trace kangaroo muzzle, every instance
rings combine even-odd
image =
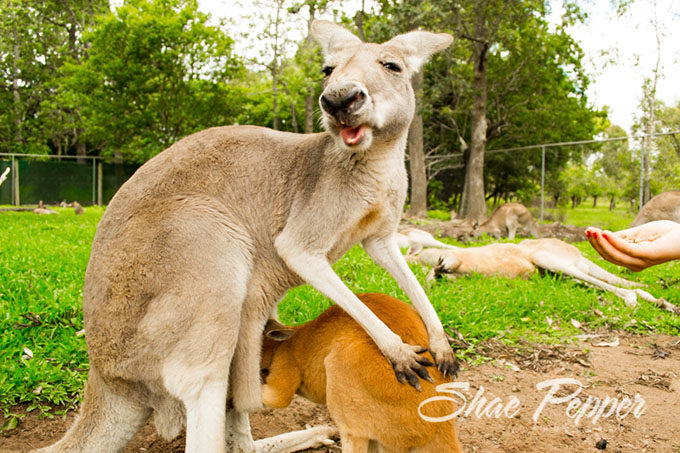
[[[320,98],[320,105],[322,109],[331,120],[336,123],[343,140],[347,146],[358,145],[364,137],[366,128],[361,126],[366,122],[366,115],[370,103],[370,99],[365,89],[361,83],[350,81],[330,83],[323,92]]]
[[[362,86],[355,82],[341,82],[327,86],[321,96],[320,101],[322,109],[328,114],[332,116],[339,122],[345,125],[351,125],[350,121],[355,114],[364,106],[367,96]]]

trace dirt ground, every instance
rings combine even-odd
[[[666,336],[638,336],[610,332],[603,335],[584,338],[577,344],[566,347],[562,346],[528,345],[512,349],[497,341],[484,344],[484,354],[496,360],[477,366],[465,366],[456,382],[470,384],[470,390],[460,390],[469,400],[464,404],[458,399],[461,414],[456,418],[459,437],[466,452],[585,452],[602,450],[606,440],[606,452],[680,452],[680,337]],[[261,411],[250,416],[254,437],[261,438],[314,425],[332,423],[326,409],[297,397],[287,409]],[[47,445],[61,437],[74,418],[72,413],[65,419],[41,419],[29,413],[9,435],[0,439],[0,451],[20,451]],[[148,424],[124,452],[183,452],[182,437],[168,443],[158,438],[152,424]],[[316,451],[341,452],[339,442],[334,446]],[[545,383],[555,379],[572,379],[562,384]],[[541,402],[551,395],[553,399],[540,410]],[[598,418],[598,409],[593,410],[599,400],[601,410]],[[576,380],[583,388],[575,397],[578,387]],[[491,401],[496,397],[500,398],[499,405]],[[478,393],[487,400],[475,398]],[[538,390],[540,382],[547,386]]]

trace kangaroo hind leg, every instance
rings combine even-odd
[[[85,391],[84,401],[79,415],[75,422],[62,439],[57,443],[37,451],[43,453],[113,453],[121,451],[136,434],[146,422],[151,413],[151,409],[130,398],[121,395],[113,391],[99,376],[95,369],[91,367]]]

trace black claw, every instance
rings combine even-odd
[[[454,378],[457,376],[460,366],[456,358],[454,361],[450,363],[445,364],[441,364],[441,366],[440,370],[445,376],[448,375]]]
[[[421,378],[428,381],[432,383],[434,383],[434,382],[427,370],[427,369],[420,367],[416,368],[412,368],[418,375]]]
[[[408,383],[418,391],[422,391],[421,389],[420,382],[418,378],[415,374],[411,373],[406,373],[407,379],[408,379]]]
[[[405,384],[406,382],[406,376],[404,372],[400,371],[397,371],[395,368],[395,374],[397,379],[400,383]]]
[[[426,367],[430,366],[434,366],[434,363],[429,360],[428,358],[424,357],[420,357],[416,359],[416,362],[423,366],[427,366]]]
[[[414,351],[418,354],[421,354],[428,351],[428,348],[426,347],[421,347],[421,349]]]

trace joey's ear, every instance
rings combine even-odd
[[[327,57],[332,55],[350,46],[353,46],[361,43],[361,40],[345,28],[332,22],[323,20],[315,20],[312,24],[311,29],[312,35],[319,44]]]
[[[453,41],[453,37],[447,33],[434,33],[423,31],[414,31],[397,36],[384,43],[383,45],[391,47],[402,54],[409,71],[414,74],[419,70],[431,55],[447,48]]]
[[[264,334],[266,337],[276,341],[284,341],[291,337],[295,330],[291,328],[282,324],[276,320],[270,318],[265,325]]]

